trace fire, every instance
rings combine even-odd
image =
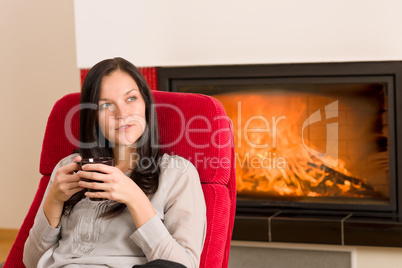
[[[303,123],[315,111],[321,109],[332,100],[325,97],[299,93],[291,94],[277,91],[266,95],[260,93],[256,94],[233,94],[215,95],[214,97],[222,103],[233,124],[236,155],[236,166],[237,188],[238,196],[300,197],[305,196],[309,197],[326,196],[336,197],[340,196],[349,197],[369,197],[378,196],[377,192],[367,184],[365,180],[353,176],[346,168],[345,162],[341,159],[318,153],[325,150],[325,141],[326,135],[325,122],[313,124],[303,130]],[[306,146],[313,148],[313,152],[306,150]],[[305,140],[301,139],[304,130]]]

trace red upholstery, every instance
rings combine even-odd
[[[221,104],[211,97],[197,94],[177,93],[153,91],[156,104],[162,150],[167,153],[180,155],[193,163],[199,172],[207,207],[207,233],[203,251],[201,257],[201,267],[227,267],[234,219],[236,195],[235,182],[235,163],[233,143],[233,133],[230,122]],[[22,260],[23,247],[41,201],[52,170],[59,160],[68,155],[77,147],[77,143],[79,119],[78,106],[80,97],[80,93],[74,93],[65,96],[56,103],[49,117],[43,143],[40,166],[40,171],[43,176],[31,207],[21,227],[4,267],[9,268],[24,267]]]

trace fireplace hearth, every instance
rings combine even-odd
[[[158,68],[158,82],[160,90],[199,93],[213,96],[221,102],[233,124],[235,139],[237,190],[237,206],[233,239],[240,240],[274,242],[288,242],[351,245],[402,246],[402,177],[396,168],[401,165],[402,123],[400,117],[402,106],[402,62],[366,62],[219,66],[169,67]]]

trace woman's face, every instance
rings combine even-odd
[[[145,112],[145,102],[134,79],[128,74],[120,70],[117,70],[102,78],[101,89],[99,102],[98,121],[100,129],[107,140],[118,146],[129,146],[135,143],[143,133],[146,125]]]

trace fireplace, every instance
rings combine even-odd
[[[402,246],[402,242],[389,242],[388,237],[394,241],[396,233],[402,233],[401,222],[402,176],[396,171],[402,160],[396,157],[401,153],[402,122],[399,117],[402,107],[402,62],[361,62],[357,63],[323,63],[299,64],[216,66],[158,68],[159,85],[161,90],[199,93],[213,96],[222,103],[233,124],[235,140],[237,189],[237,205],[234,238],[241,240],[324,243],[331,244],[350,244]],[[381,233],[381,240],[369,232],[375,225],[389,227],[390,233]],[[315,229],[315,234],[311,235],[309,229]],[[304,229],[308,234],[299,231]],[[300,230],[293,234],[294,229]]]

